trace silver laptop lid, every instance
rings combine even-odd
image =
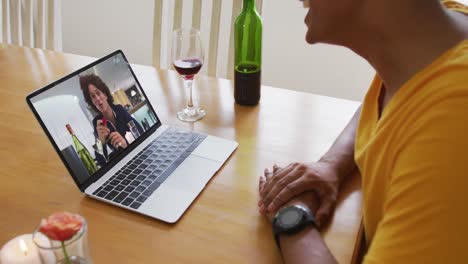
[[[27,96],[27,102],[60,157],[79,188],[82,192],[91,184],[101,177],[159,127],[161,123],[122,51],[118,50],[93,63],[38,90]]]

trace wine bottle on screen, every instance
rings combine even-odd
[[[78,139],[70,125],[71,124],[66,124],[66,127],[72,137],[75,147],[75,149],[79,157],[83,164],[91,175],[95,173],[97,171],[97,167],[95,162],[93,158],[85,146]]]
[[[243,8],[241,12],[238,16],[235,22],[235,44],[234,87],[234,97],[237,104],[244,105],[257,105],[260,99],[261,75],[262,32],[262,20],[256,9],[255,0],[243,0]]]

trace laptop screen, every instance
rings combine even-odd
[[[30,102],[42,124],[68,168],[79,185],[85,182],[99,172],[104,170],[131,147],[147,131],[160,123],[157,116],[141,88],[123,54],[118,51],[44,88],[28,97]]]

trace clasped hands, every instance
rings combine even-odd
[[[314,163],[292,163],[285,167],[280,167],[275,164],[272,169],[265,169],[264,175],[260,177],[259,184],[259,194],[260,198],[258,204],[260,213],[264,214],[271,222],[280,207],[296,204],[306,205],[315,215],[316,223],[319,228],[324,226],[331,214],[335,206],[340,183],[338,175],[331,164],[319,161]]]

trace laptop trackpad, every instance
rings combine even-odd
[[[190,205],[195,198],[199,194],[194,192],[189,192],[168,187],[162,188],[161,185],[139,209],[142,213],[162,220],[171,223],[175,223],[181,216]]]
[[[227,160],[233,151],[237,148],[238,144],[237,142],[232,141],[212,136],[208,136],[192,153],[194,155],[201,156],[213,160],[218,161],[222,163]]]
[[[199,192],[207,183],[210,179],[222,165],[222,163],[198,156],[193,155],[189,155],[170,176],[163,184],[174,188],[183,190],[191,192]]]
[[[139,209],[145,214],[151,215],[164,221],[171,222],[176,222],[205,186],[210,179],[222,165],[222,163],[194,155],[190,155],[149,198]]]

